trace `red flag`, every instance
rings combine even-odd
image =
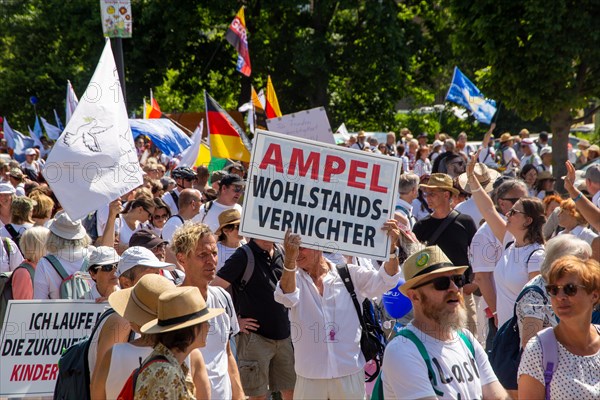
[[[228,29],[225,36],[226,40],[235,47],[238,53],[238,60],[236,70],[248,77],[251,75],[251,68],[247,38],[247,33],[244,14],[244,7],[241,7]]]

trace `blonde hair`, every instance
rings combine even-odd
[[[572,217],[576,219],[578,225],[583,226],[587,226],[587,221],[576,208],[575,203],[571,198],[564,200],[560,203],[560,207],[563,212],[568,212]]]
[[[194,250],[200,240],[205,237],[210,235],[214,235],[213,233],[207,225],[190,221],[187,221],[174,232],[171,242],[171,250],[176,254],[182,254],[187,255]]]
[[[46,218],[50,218],[52,215],[52,211],[54,207],[54,201],[48,196],[40,192],[36,192],[36,193],[29,196],[37,203],[33,207],[33,212],[32,217],[41,219]]]
[[[47,254],[46,243],[50,232],[47,228],[38,226],[27,229],[21,236],[19,243],[20,249],[25,259],[36,263],[44,256]]]

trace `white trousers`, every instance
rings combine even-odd
[[[362,370],[354,374],[337,378],[323,379],[310,379],[297,375],[294,391],[294,400],[309,400],[320,399],[325,400],[329,399],[333,400],[341,399],[362,400],[366,399],[365,384],[364,380],[365,376],[364,371]]]

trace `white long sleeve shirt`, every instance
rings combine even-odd
[[[361,326],[351,298],[334,265],[328,261],[330,270],[323,279],[323,296],[321,296],[308,273],[302,270],[296,271],[296,291],[284,295],[279,283],[274,294],[275,300],[291,310],[289,316],[292,328],[292,339],[294,344],[295,368],[297,375],[310,379],[322,379],[337,378],[353,374],[363,369],[365,360],[360,349]],[[361,305],[365,298],[379,297],[397,284],[400,273],[390,277],[382,266],[378,271],[351,264],[347,264],[358,300]]]

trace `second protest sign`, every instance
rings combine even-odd
[[[390,244],[385,233],[381,228],[386,220],[392,218],[397,194],[397,184],[400,173],[399,159],[298,138],[267,131],[258,130],[254,142],[252,159],[245,196],[241,225],[241,234],[254,238],[281,242],[288,228],[302,236],[302,246],[349,255],[385,260],[389,257]]]

